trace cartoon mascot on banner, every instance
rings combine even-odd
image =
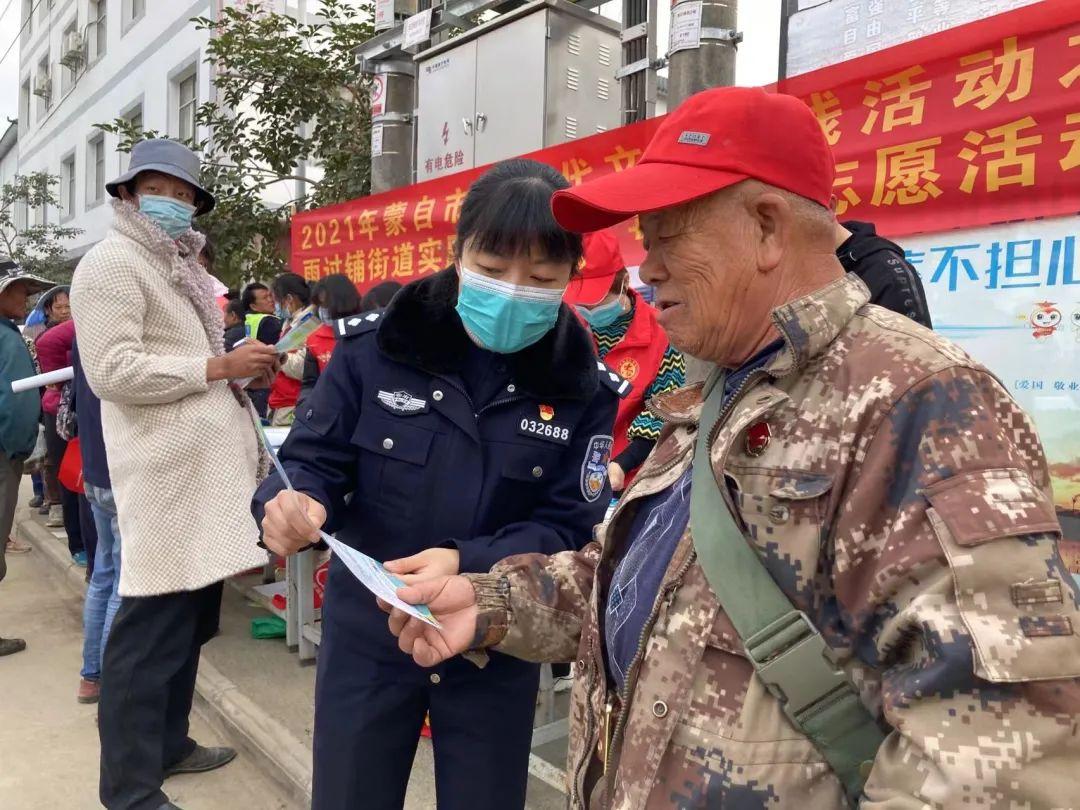
[[[1042,341],[1051,338],[1062,323],[1062,314],[1054,302],[1044,301],[1036,304],[1028,319],[1033,331],[1032,335],[1035,340]]]

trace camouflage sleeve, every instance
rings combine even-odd
[[[467,574],[476,589],[479,611],[476,647],[490,648],[525,660],[537,662],[556,662],[572,660],[576,654],[583,620],[589,607],[595,568],[600,555],[600,545],[594,541],[579,551],[568,551],[549,556],[536,554],[516,555],[500,562],[487,574]]]
[[[881,712],[891,731],[877,755],[861,808],[958,807],[1002,808],[1062,806],[1075,797],[1075,768],[1080,759],[1080,741],[1074,719],[1080,709],[1080,596],[1057,551],[1059,529],[1050,493],[1046,463],[1033,424],[995,379],[979,369],[953,368],[930,376],[909,390],[852,451],[857,463],[841,486],[833,535],[833,576],[838,614],[824,626],[838,628],[861,663],[881,673]]]

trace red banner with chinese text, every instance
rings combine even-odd
[[[881,233],[896,236],[1080,212],[1080,4],[1074,0],[1046,1],[781,82],[777,90],[803,98],[818,116],[835,154],[837,210],[842,218],[873,220]],[[405,283],[449,265],[461,200],[483,168],[296,215],[292,225],[292,269],[310,280],[332,273],[346,273],[362,291],[388,278]],[[574,184],[586,182],[634,165],[661,121],[654,119],[527,155],[559,169]],[[616,226],[627,263],[636,266],[643,254],[635,221]]]

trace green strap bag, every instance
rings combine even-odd
[[[737,523],[722,493],[723,481],[716,481],[709,458],[708,438],[720,416],[724,388],[722,371],[715,371],[706,384],[693,465],[690,520],[698,562],[743,643],[760,680],[780,701],[787,718],[815,744],[844,786],[849,799],[856,807],[877,751],[884,739],[881,728],[864,706],[846,674],[836,668],[828,656],[828,645],[808,617],[794,606],[773,579]]]

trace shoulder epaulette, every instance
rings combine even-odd
[[[624,378],[615,372],[602,361],[597,361],[597,368],[601,382],[617,394],[620,398],[624,398],[629,394],[633,387],[630,381]]]
[[[337,320],[334,326],[335,332],[339,337],[348,338],[368,333],[376,328],[382,316],[382,311],[377,311],[351,316]]]

